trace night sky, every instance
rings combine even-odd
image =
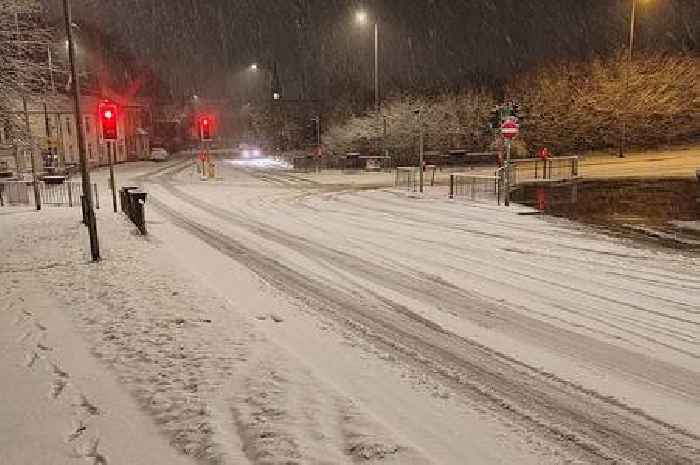
[[[390,92],[411,88],[434,88],[457,87],[467,82],[496,83],[540,63],[555,59],[578,59],[593,55],[612,55],[623,47],[627,38],[631,0],[379,0],[363,2],[331,0],[74,0],[76,21],[92,24],[105,32],[117,47],[153,67],[175,95],[194,94],[220,96],[231,94],[240,83],[248,63],[257,62],[268,68],[277,63],[286,96],[321,99],[371,85],[372,59],[372,25],[361,27],[354,23],[354,12],[363,6],[380,25],[381,77],[384,90]],[[697,52],[700,39],[700,0],[639,0],[637,39],[637,51],[654,49]],[[60,12],[60,1],[50,0],[53,12]]]

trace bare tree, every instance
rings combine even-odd
[[[0,126],[11,127],[17,129],[21,127],[12,116],[11,110],[22,97],[39,93],[45,88],[45,84],[48,74],[48,48],[50,44],[50,34],[44,24],[40,2],[36,0],[0,0]]]

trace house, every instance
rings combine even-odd
[[[76,123],[72,98],[65,95],[49,95],[28,98],[27,111],[35,159],[38,172],[62,172],[78,166],[79,159]],[[150,151],[149,130],[151,126],[150,105],[144,101],[133,100],[127,102],[112,98],[118,105],[119,111],[117,120],[118,138],[115,144],[115,162],[120,163],[147,159]],[[25,128],[23,104],[20,100],[14,104],[10,114],[18,135],[13,133],[13,128],[0,127],[0,154],[4,154],[1,161],[7,168],[18,173],[26,173],[31,171],[31,161],[27,144],[20,141],[21,137],[17,128]],[[94,96],[82,96],[81,101],[85,140],[85,151],[89,168],[109,165],[107,143],[102,138],[98,109],[102,99]]]

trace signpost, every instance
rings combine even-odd
[[[118,135],[117,124],[117,105],[109,101],[105,101],[100,104],[99,112],[102,128],[102,135],[107,144],[107,148],[110,173],[110,187],[112,191],[114,213],[117,213],[117,207],[116,192],[114,170],[114,159],[116,155],[116,151],[114,145]]]
[[[510,117],[503,121],[501,125],[501,134],[505,141],[507,153],[505,174],[506,178],[505,183],[505,206],[510,206],[510,192],[511,172],[512,168],[511,161],[511,149],[512,141],[519,133],[520,129],[516,118]]]

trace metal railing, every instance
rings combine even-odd
[[[524,182],[540,180],[566,180],[578,177],[579,169],[579,157],[574,156],[550,158],[545,160],[541,159],[519,159],[511,161],[512,168],[510,171],[510,186],[514,187]]]
[[[498,170],[494,176],[482,175],[476,175],[465,173],[454,173],[450,174],[450,179],[449,198],[461,197],[471,200],[491,200],[496,199],[500,205],[500,197],[502,188],[501,177]]]
[[[419,175],[418,167],[407,166],[409,167],[395,167],[395,178],[394,187],[410,190],[414,192],[418,191]],[[424,169],[424,184],[427,185],[434,186],[435,183],[437,167],[434,165],[427,165]]]
[[[72,207],[81,205],[80,199],[83,194],[82,182],[66,182],[59,184],[48,184],[43,182],[39,182],[38,187],[41,204],[48,206],[65,206]],[[11,205],[15,206],[20,205],[25,205],[29,206],[34,204],[33,187],[33,182],[15,181],[0,181],[0,206]],[[99,197],[97,185],[93,183],[92,192],[95,207],[99,210]]]

